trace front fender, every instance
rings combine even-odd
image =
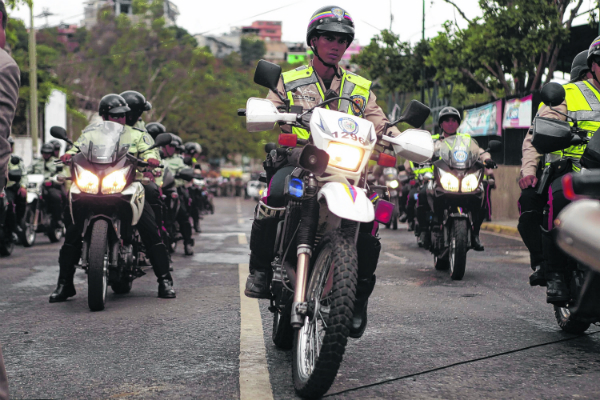
[[[320,190],[318,194],[318,200],[325,198],[329,209],[332,213],[340,218],[364,223],[372,222],[375,218],[375,214],[373,205],[366,195],[363,190],[354,186],[338,182],[328,182]]]

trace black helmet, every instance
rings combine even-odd
[[[447,118],[451,116],[456,118],[457,119],[459,124],[460,124],[462,120],[461,116],[459,112],[456,108],[452,107],[444,107],[440,112],[438,118],[438,126],[441,126],[441,123]]]
[[[126,121],[127,125],[132,126],[137,123],[139,118],[146,109],[147,102],[144,96],[140,93],[136,91],[130,90],[122,93],[120,95],[126,102],[131,111],[128,112]]]
[[[185,152],[189,154],[200,154],[202,151],[201,145],[195,142],[186,142],[184,148],[185,146]]]
[[[570,81],[571,83],[575,82],[579,80],[583,73],[588,72],[590,68],[588,67],[587,62],[588,51],[584,50],[577,55],[574,59],[572,63],[570,74]]]
[[[99,107],[99,113],[101,117],[106,117],[110,114],[117,114],[126,113],[130,111],[130,109],[127,105],[127,103],[124,98],[117,94],[108,94],[101,99]]]
[[[58,140],[54,139],[48,142],[54,146],[54,150],[56,151],[61,149],[61,144]]]
[[[166,128],[161,124],[157,122],[153,122],[146,125],[146,131],[153,137],[154,141],[158,135],[162,133],[166,133]]]
[[[183,142],[181,138],[178,135],[171,133],[172,137],[171,146],[181,150],[183,149]]]
[[[14,140],[10,135],[7,140],[10,146],[13,146],[14,144]]]
[[[343,8],[336,6],[328,6],[319,9],[313,14],[308,25],[306,39],[307,45],[311,46],[310,40],[315,34],[323,32],[328,32],[340,34],[345,34],[349,36],[349,44],[354,40],[355,33],[353,21],[348,12],[346,12]]]
[[[148,101],[146,101],[144,109],[144,111],[148,111],[152,110],[152,104]]]
[[[43,154],[52,154],[54,151],[54,146],[50,143],[46,143],[42,145],[40,151]]]
[[[600,36],[593,41],[588,50],[587,59],[587,66],[591,69],[592,64],[594,56],[599,55],[600,55]]]

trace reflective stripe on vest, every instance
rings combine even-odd
[[[287,96],[290,101],[290,105],[294,105],[292,92],[302,86],[315,85],[321,97],[322,102],[325,96],[313,67],[303,66],[293,70],[282,73],[282,77]],[[347,96],[351,97],[355,96],[359,103],[363,103],[363,112],[366,107],[370,93],[371,82],[357,75],[348,72],[342,69],[343,74],[340,93],[340,96]],[[349,101],[341,99],[338,103],[338,111],[354,115],[360,115],[360,113],[352,109],[356,106],[350,107]],[[307,139],[311,136],[307,130],[293,126],[292,132],[302,139]],[[324,106],[329,109],[328,105]]]
[[[417,177],[421,174],[423,174],[429,172],[433,173],[433,165],[428,166],[424,167],[419,164],[409,161],[409,163],[413,173],[415,174],[415,177]]]

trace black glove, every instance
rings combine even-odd
[[[497,168],[497,166],[496,162],[491,159],[487,159],[486,161],[485,159],[484,165],[486,168],[491,169]]]

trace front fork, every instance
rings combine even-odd
[[[319,215],[319,204],[317,199],[318,185],[314,175],[310,174],[305,181],[306,185],[301,214],[301,225],[298,231],[298,241],[297,252],[298,258],[296,270],[296,283],[291,313],[291,325],[297,329],[302,328],[304,317],[307,313],[308,307],[306,300],[306,292],[308,284],[310,267],[310,261],[315,240],[315,236],[317,228]]]

